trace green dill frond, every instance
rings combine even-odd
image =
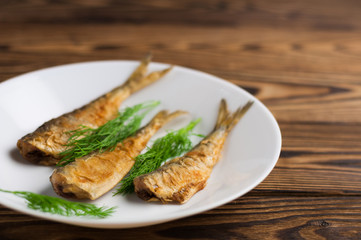
[[[118,143],[135,133],[140,127],[142,121],[146,114],[161,103],[158,101],[150,101],[142,104],[138,104],[132,107],[128,107],[118,114],[116,118],[95,129],[85,126],[81,126],[77,129],[69,132],[70,136],[66,145],[67,149],[59,154],[61,159],[56,166],[65,166],[76,159],[87,155],[95,151],[103,152],[106,151],[112,151]]]
[[[105,218],[111,215],[115,211],[115,207],[108,208],[106,207],[98,207],[94,204],[75,202],[68,201],[60,198],[43,195],[25,191],[11,191],[0,189],[1,192],[10,193],[18,196],[19,197],[24,198],[27,202],[27,206],[32,209],[48,213],[60,215],[65,216],[89,216],[101,218]]]
[[[162,163],[163,163],[168,159],[176,157],[188,151],[192,148],[192,143],[189,138],[191,135],[202,136],[204,135],[194,134],[190,132],[200,121],[200,119],[195,120],[190,123],[185,127],[176,131],[169,132],[168,134],[163,137],[156,140],[151,148],[148,148],[147,152],[136,157],[134,165],[126,177],[122,179],[119,187],[113,195],[120,194],[125,195],[134,192],[134,186],[133,181],[136,177],[153,171],[160,167]]]

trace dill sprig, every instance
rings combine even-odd
[[[49,213],[65,216],[89,216],[101,218],[105,218],[111,215],[115,211],[115,207],[108,208],[104,207],[98,207],[94,204],[75,202],[68,201],[60,198],[43,195],[30,192],[26,191],[11,191],[0,189],[1,192],[10,193],[18,196],[19,197],[24,198],[27,202],[27,206],[32,209],[44,212]]]
[[[195,134],[191,133],[191,130],[199,123],[200,119],[190,122],[187,126],[176,131],[169,132],[163,137],[156,140],[151,148],[148,148],[147,152],[136,157],[134,165],[126,177],[122,179],[119,187],[113,195],[121,194],[125,195],[134,192],[134,186],[133,181],[136,177],[153,171],[160,167],[167,159],[173,158],[178,156],[185,152],[189,151],[192,147],[192,141],[188,138],[192,135],[203,137],[203,135]]]
[[[143,119],[148,112],[160,104],[160,101],[150,101],[127,108],[118,114],[116,118],[95,129],[81,125],[78,129],[68,132],[71,134],[66,145],[67,149],[60,153],[61,160],[58,162],[57,166],[65,166],[76,159],[87,155],[95,151],[99,151],[101,153],[105,151],[112,151],[120,141],[135,133],[139,128]]]

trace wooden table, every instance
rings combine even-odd
[[[0,206],[0,239],[123,239],[361,239],[361,13],[361,0],[315,0],[293,1],[282,0],[202,1],[118,1],[53,1],[29,1],[0,1],[0,81],[31,71],[56,65],[94,60],[115,59],[140,59],[148,50],[153,52],[155,61],[171,63],[204,71],[228,80],[247,90],[263,102],[278,120],[283,135],[283,145],[280,159],[271,174],[257,187],[245,195],[225,205],[192,217],[143,228],[106,230],[85,228],[48,221],[28,216]]]

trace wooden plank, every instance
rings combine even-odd
[[[61,235],[61,239],[72,239],[75,235],[84,239],[119,239],[119,236],[123,239],[356,239],[360,237],[361,227],[361,196],[352,196],[348,197],[337,195],[313,196],[295,195],[284,193],[275,196],[254,192],[223,206],[195,216],[162,224],[134,229],[117,229],[111,230],[83,228],[39,219],[17,213],[0,207],[0,238],[5,239],[26,239],[35,238],[40,240],[57,238]]]
[[[269,1],[265,0],[243,1],[222,0],[224,1],[211,0],[195,2],[191,0],[175,1],[160,0],[154,1],[134,1],[129,0],[115,1],[98,0],[94,1],[48,1],[27,0],[23,1],[8,1],[0,3],[0,22],[26,22],[49,23],[72,23],[76,22],[85,24],[102,22],[107,23],[124,22],[136,24],[145,24],[149,23],[160,24],[185,25],[226,26],[248,25],[255,26],[259,25],[272,27],[287,26],[306,26],[313,29],[322,30],[355,30],[361,26],[361,17],[359,13],[360,2],[356,0],[320,0],[316,1],[310,0],[299,2],[292,2],[285,0]]]
[[[153,52],[157,61],[166,62],[190,67],[209,72],[234,81],[247,79],[251,81],[276,82],[287,83],[289,87],[308,87],[307,84],[312,84],[324,92],[329,83],[341,85],[336,90],[350,89],[349,83],[360,85],[357,77],[361,72],[359,67],[361,51],[357,44],[361,36],[356,32],[333,31],[329,32],[316,31],[311,34],[309,30],[298,29],[294,31],[287,29],[252,28],[247,26],[235,28],[221,27],[204,28],[196,26],[182,26],[172,29],[167,26],[155,25],[138,26],[121,24],[69,25],[47,25],[27,24],[25,29],[24,24],[0,24],[2,31],[0,41],[0,50],[3,56],[0,60],[0,65],[5,73],[14,67],[26,65],[31,66],[23,70],[33,70],[39,67],[44,67],[54,64],[91,60],[112,59],[137,59],[149,51]],[[268,97],[278,91],[271,88],[264,92]],[[49,30],[53,34],[46,34]]]

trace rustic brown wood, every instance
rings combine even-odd
[[[339,0],[271,1],[264,0],[182,1],[110,1],[106,0],[86,1],[66,1],[26,0],[0,2],[0,82],[20,74],[46,67],[75,62],[109,59],[138,59],[150,50],[154,53],[155,61],[171,63],[201,70],[229,80],[253,94],[271,110],[280,124],[283,138],[282,154],[274,170],[258,187],[245,195],[223,206],[192,217],[144,228],[109,230],[84,228],[57,223],[27,216],[0,206],[0,239],[228,239],[361,239],[361,34],[361,2],[357,0]]]

